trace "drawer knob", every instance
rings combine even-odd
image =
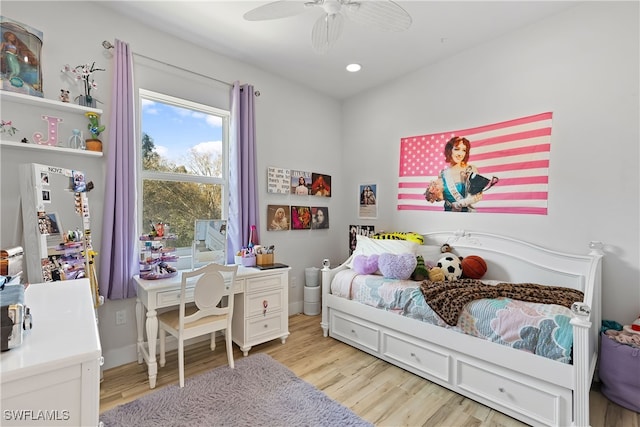
[[[412,357],[416,357],[416,354],[413,352],[411,352],[410,355]]]
[[[498,388],[499,392],[504,393],[505,391],[506,390],[502,387],[500,387]]]

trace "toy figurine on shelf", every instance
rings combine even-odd
[[[65,103],[69,103],[70,101],[70,94],[69,90],[61,89],[61,93],[59,96],[60,101]]]
[[[100,116],[93,112],[88,112],[84,114],[88,118],[89,122],[87,127],[91,135],[91,138],[86,140],[86,144],[87,150],[94,151],[102,151],[102,143],[98,136],[105,130],[105,125],[100,125],[99,120]]]

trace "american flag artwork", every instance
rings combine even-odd
[[[424,192],[431,181],[438,178],[440,171],[448,166],[445,160],[444,147],[447,141],[455,136],[467,138],[471,144],[468,164],[476,166],[480,175],[489,178],[496,176],[499,180],[497,184],[484,192],[480,201],[475,204],[476,212],[547,215],[548,185],[552,112],[538,114],[474,128],[401,138],[400,145],[399,174],[397,210],[443,211],[443,201],[431,203],[425,200]]]

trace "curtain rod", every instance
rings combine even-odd
[[[230,87],[233,87],[233,83],[230,83],[219,79],[190,70],[162,61],[134,52],[133,54],[140,57],[171,67],[176,69],[194,74],[198,76],[213,80],[220,83],[224,84]],[[106,40],[105,39],[102,43],[103,47],[108,50],[116,47]]]

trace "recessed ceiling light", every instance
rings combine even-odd
[[[350,72],[357,72],[361,70],[361,65],[356,63],[353,63],[346,66],[346,70]]]

